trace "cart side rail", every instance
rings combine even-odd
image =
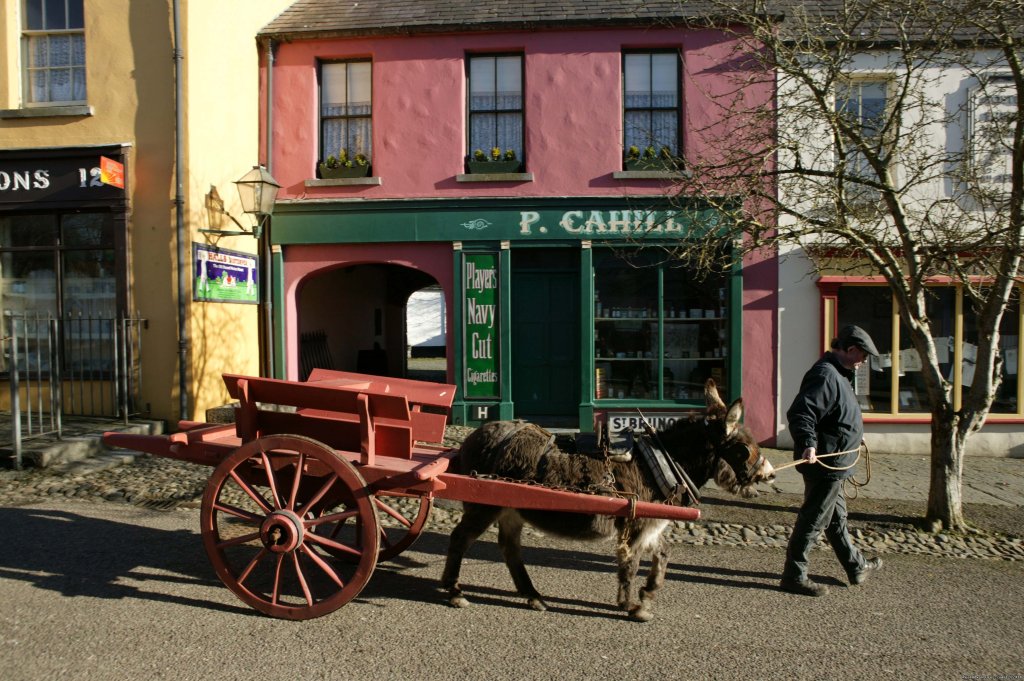
[[[336,449],[359,452],[361,465],[373,465],[376,455],[409,459],[412,455],[413,442],[411,414],[406,396],[400,394],[374,391],[364,382],[325,385],[314,383],[304,383],[275,379],[225,374],[223,377],[230,396],[240,402],[236,410],[236,432],[243,442],[274,434],[299,433],[314,438]],[[292,407],[297,411],[284,411],[260,408],[261,403]]]

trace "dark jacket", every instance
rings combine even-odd
[[[840,451],[857,450],[863,438],[863,422],[861,410],[852,384],[853,372],[843,367],[831,352],[827,352],[807,372],[803,378],[799,392],[787,412],[788,423],[794,442],[794,459],[800,459],[806,447],[815,446],[818,456]],[[819,465],[804,464],[798,467],[802,474],[834,479],[843,479],[853,475],[854,469],[834,471]],[[824,459],[824,463],[833,467],[851,466],[859,455],[854,451],[848,454]]]

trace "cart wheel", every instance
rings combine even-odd
[[[378,493],[373,496],[374,505],[377,511],[377,520],[380,531],[378,561],[386,561],[395,557],[412,545],[419,536],[429,517],[432,506],[432,499],[424,496],[389,493]],[[332,539],[341,538],[353,543],[357,542],[360,531],[361,516],[318,525],[314,531]],[[334,554],[337,558],[350,559],[347,555],[340,552]],[[335,514],[332,509],[324,513]]]
[[[303,436],[280,435],[260,438],[241,446],[216,466],[204,493],[201,511],[201,528],[204,546],[221,581],[242,600],[259,611],[275,617],[302,620],[329,614],[354,598],[362,590],[377,564],[379,531],[373,500],[359,471],[324,444]],[[314,530],[319,524],[342,523],[352,517],[358,531],[334,540]],[[318,512],[329,499],[330,513]]]

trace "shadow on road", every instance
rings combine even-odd
[[[22,508],[0,508],[0,527],[4,528],[4,549],[0,556],[0,575],[5,579],[27,581],[39,588],[56,591],[67,597],[82,596],[109,599],[135,598],[238,613],[257,614],[247,608],[178,596],[133,585],[139,582],[172,583],[223,588],[213,571],[197,533],[182,530],[174,531],[160,530],[85,516],[73,512]]]

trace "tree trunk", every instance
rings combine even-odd
[[[934,529],[944,528],[948,530],[963,531],[967,530],[962,507],[962,479],[963,461],[966,439],[958,430],[956,417],[951,414],[933,413],[931,440],[931,464],[930,487],[925,521]]]

